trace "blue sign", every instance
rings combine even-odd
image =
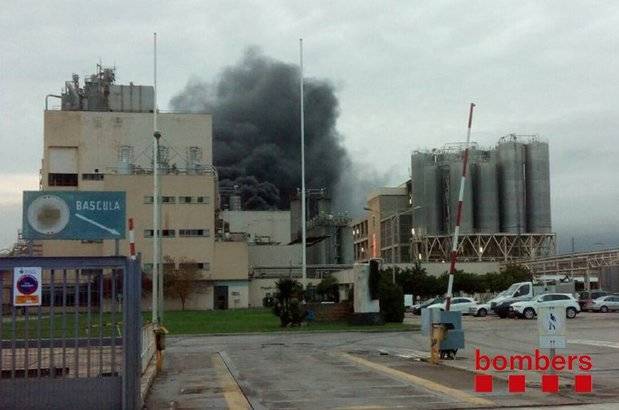
[[[125,192],[69,191],[23,191],[23,210],[22,233],[24,239],[56,239],[79,240],[125,239],[126,203],[126,197]]]

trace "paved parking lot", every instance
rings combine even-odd
[[[532,407],[594,403],[605,403],[606,408],[614,408],[619,400],[619,314],[583,314],[568,322],[569,342],[567,353],[589,353],[593,359],[594,393],[587,395],[575,394],[569,385],[563,384],[559,394],[541,393],[537,387],[528,387],[524,394],[509,394],[504,380],[496,379],[494,393],[477,395],[473,391],[473,355],[475,347],[487,354],[530,353],[536,347],[536,321],[464,317],[467,348],[458,353],[458,359],[441,366],[433,366],[420,359],[427,356],[428,340],[417,332],[381,333],[356,333],[273,334],[170,338],[166,355],[166,367],[155,383],[145,405],[151,409],[184,408],[297,408],[301,409],[334,408],[364,409],[375,408],[489,408],[519,406]],[[406,321],[417,322],[419,317],[407,317]]]

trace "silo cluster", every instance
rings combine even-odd
[[[479,233],[488,234],[503,233],[518,234],[551,232],[549,163],[548,144],[533,137],[520,137],[511,135],[501,138],[495,149],[480,149],[474,145],[470,148],[460,232],[464,234]],[[449,146],[439,150],[413,152],[411,163],[411,196],[416,228],[420,235],[439,235],[450,234],[454,229],[463,162],[463,151],[461,146]]]

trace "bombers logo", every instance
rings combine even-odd
[[[531,354],[497,355],[493,357],[482,353],[476,348],[475,353],[475,370],[479,372],[488,371],[508,371],[513,372],[524,371],[553,372],[572,371],[589,372],[593,367],[591,355],[555,355],[551,357],[542,353],[537,349]],[[590,374],[574,374],[574,391],[578,393],[588,393],[592,391],[592,380]],[[525,374],[509,374],[508,379],[508,392],[513,393],[521,393],[525,391],[526,379]],[[476,374],[474,382],[474,391],[484,393],[493,391],[492,375]],[[559,391],[558,374],[543,374],[541,378],[542,392],[555,393]]]

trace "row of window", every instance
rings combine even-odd
[[[179,237],[210,237],[210,231],[207,227],[206,229],[179,229],[178,232]],[[159,231],[159,237],[176,237],[176,230],[172,229],[164,229]],[[144,238],[150,238],[154,236],[154,230],[150,229],[146,229],[148,230],[144,230]]]
[[[161,203],[166,204],[173,204],[177,203],[184,204],[209,204],[210,200],[208,196],[161,196]],[[144,196],[144,204],[152,204],[154,196]],[[176,201],[178,197],[178,202]]]
[[[48,173],[48,186],[78,186],[78,174],[56,173]]]
[[[210,263],[208,262],[197,262],[195,263],[187,263],[187,265],[196,265],[199,270],[208,271],[210,270]],[[153,265],[152,263],[144,263],[143,266],[144,272],[148,273],[152,273]],[[167,264],[163,264],[163,268],[164,272],[171,270],[174,267]],[[183,268],[184,264],[185,263],[180,263],[178,268]]]

